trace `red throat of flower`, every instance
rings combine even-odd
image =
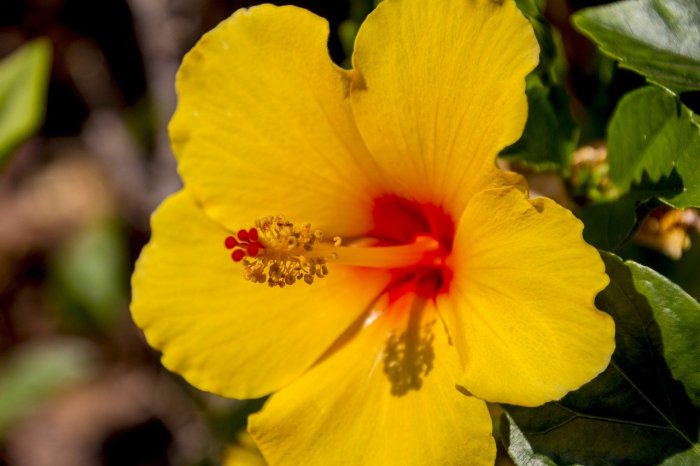
[[[391,269],[392,279],[387,291],[390,303],[398,299],[405,293],[412,291],[423,297],[431,299],[441,293],[447,292],[452,278],[452,272],[446,261],[452,250],[455,231],[455,224],[451,216],[441,207],[428,203],[420,203],[392,195],[387,195],[375,199],[372,214],[374,226],[366,235],[379,240],[379,245],[392,246],[415,243],[418,238],[429,238],[439,246],[433,251],[426,253],[422,259],[411,266]]]
[[[314,230],[308,223],[298,226],[282,217],[268,217],[257,220],[254,228],[243,229],[225,239],[225,247],[231,251],[231,259],[244,265],[247,280],[282,287],[294,284],[302,280],[309,284],[329,274],[329,266],[336,263],[359,267],[382,268],[391,272],[391,280],[385,292],[391,302],[410,292],[431,299],[448,290],[452,275],[446,260],[451,251],[455,231],[454,220],[443,209],[435,205],[420,203],[391,195],[375,198],[372,212],[373,228],[365,234],[363,240],[349,245],[341,245],[342,239],[338,237],[328,240],[320,230]]]

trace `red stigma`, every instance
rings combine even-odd
[[[239,244],[237,240],[232,236],[228,236],[225,240],[225,247],[228,249],[232,249]]]
[[[235,236],[228,236],[225,240],[225,247],[230,250],[232,250],[231,257],[233,261],[240,262],[245,256],[254,257],[258,255],[262,247],[259,241],[259,235],[256,228],[251,228],[248,230],[242,229],[237,232]]]
[[[253,228],[252,228],[248,230],[248,234],[249,240],[254,242],[258,241],[259,238],[257,229]]]
[[[249,244],[247,248],[247,252],[248,256],[253,257],[257,256],[258,253],[260,248],[260,244],[258,242],[254,242]]]

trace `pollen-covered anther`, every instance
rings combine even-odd
[[[313,229],[307,223],[296,226],[282,216],[274,217],[270,216],[255,221],[255,228],[240,231],[236,237],[229,236],[226,240],[226,247],[233,250],[232,257],[234,261],[243,263],[245,273],[245,278],[255,283],[267,283],[270,287],[291,285],[303,280],[306,284],[312,284],[315,279],[324,278],[328,273],[325,255],[314,249],[323,242],[324,235],[320,230]],[[334,238],[333,244],[340,243],[339,238]]]

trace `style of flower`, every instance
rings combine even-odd
[[[133,278],[132,315],[152,346],[162,351],[162,363],[201,389],[237,399],[272,395],[261,412],[251,417],[248,428],[269,464],[397,464],[406,465],[493,464],[496,453],[486,401],[533,406],[557,399],[588,381],[606,367],[614,346],[612,319],[595,308],[593,298],[608,283],[599,254],[582,240],[582,225],[571,213],[546,198],[529,200],[523,179],[495,167],[496,154],[520,136],[528,113],[523,80],[536,64],[539,50],[530,25],[511,0],[384,0],[367,19],[358,33],[350,72],[333,65],[327,53],[328,24],[300,8],[265,5],[239,11],[203,37],[183,61],[177,80],[179,103],[169,130],[185,188],[166,200],[152,218],[153,239],[141,254]]]

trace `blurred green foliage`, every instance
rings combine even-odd
[[[0,63],[0,166],[15,147],[34,132],[41,123],[44,114],[46,93],[51,62],[51,45],[46,39],[39,39],[25,45]]]
[[[127,253],[123,233],[115,221],[103,220],[87,227],[74,238],[55,252],[50,263],[50,274],[58,300],[63,304],[62,318],[66,326],[73,329],[109,331],[114,325],[117,318],[124,307],[126,291],[124,287],[128,274]]]
[[[42,342],[28,343],[18,347],[10,354],[5,357],[0,366],[0,433],[0,440],[8,427],[52,396],[68,388],[86,380],[93,375],[96,368],[95,353],[85,342],[69,339],[59,339]]]

